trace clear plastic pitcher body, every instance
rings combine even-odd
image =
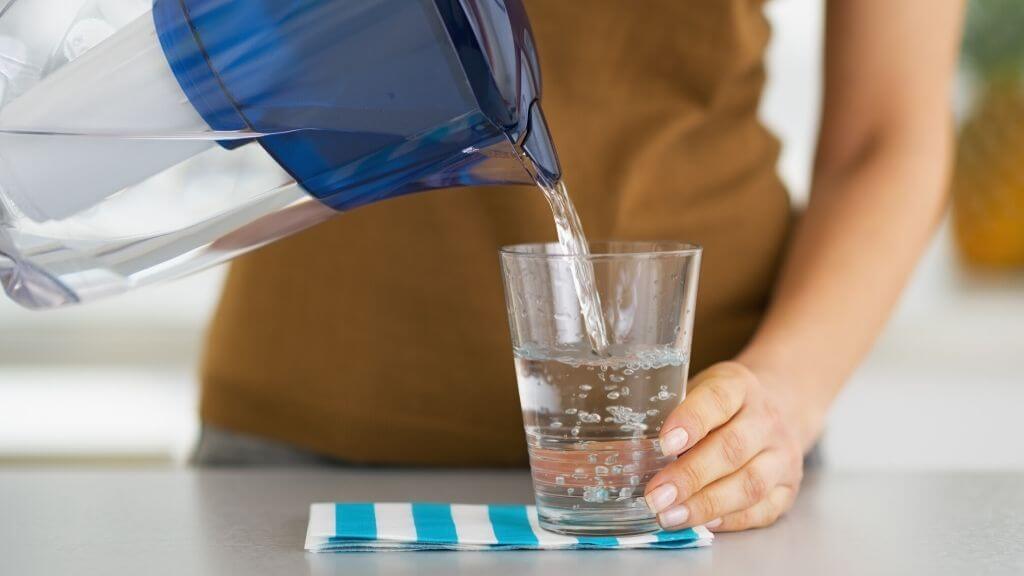
[[[95,299],[212,265],[353,208],[403,194],[444,187],[557,180],[559,167],[539,107],[539,80],[524,13],[516,0],[304,0],[292,2],[261,0],[14,0],[0,16],[0,280],[9,296],[27,307],[46,308]]]

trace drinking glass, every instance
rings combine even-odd
[[[684,399],[701,254],[700,247],[674,242],[592,242],[590,256],[565,255],[558,244],[529,244],[506,247],[500,252],[519,391],[540,525],[557,533],[596,536],[633,534],[656,530],[659,525],[642,498],[647,481],[672,459],[661,455],[657,438],[665,418]],[[588,299],[597,307],[609,338],[607,349],[594,350],[580,305]],[[574,275],[581,265],[586,273]],[[593,286],[579,280],[592,278]]]

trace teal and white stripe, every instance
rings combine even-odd
[[[522,505],[484,505],[417,503],[323,503],[312,504],[305,549],[317,552],[448,549],[454,550],[563,549],[687,548],[710,545],[714,535],[702,527],[672,532],[663,532],[621,537],[574,537],[549,532],[540,528],[536,508]]]

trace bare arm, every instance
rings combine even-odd
[[[826,25],[825,101],[810,203],[797,228],[770,310],[757,334],[739,360],[769,382],[794,389],[810,418],[800,436],[806,449],[816,440],[825,410],[875,340],[935,228],[944,207],[953,138],[949,94],[957,57],[963,8],[961,0],[829,0]]]
[[[755,337],[735,361],[715,365],[695,378],[692,392],[662,426],[661,443],[665,453],[682,455],[650,481],[645,498],[667,529],[706,523],[715,530],[738,530],[770,524],[792,505],[802,480],[802,454],[817,440],[828,406],[876,338],[933,231],[944,206],[952,143],[952,121],[948,98],[959,42],[964,0],[829,0],[826,28],[825,102],[810,203],[798,226],[768,312]]]

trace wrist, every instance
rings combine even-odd
[[[826,415],[833,396],[828,391],[833,388],[822,378],[813,374],[808,368],[806,364],[787,359],[785,353],[772,354],[763,349],[749,347],[736,357],[736,361],[752,372],[764,388],[771,393],[781,408],[784,417],[794,428],[805,451],[810,450],[818,440],[823,429]]]

